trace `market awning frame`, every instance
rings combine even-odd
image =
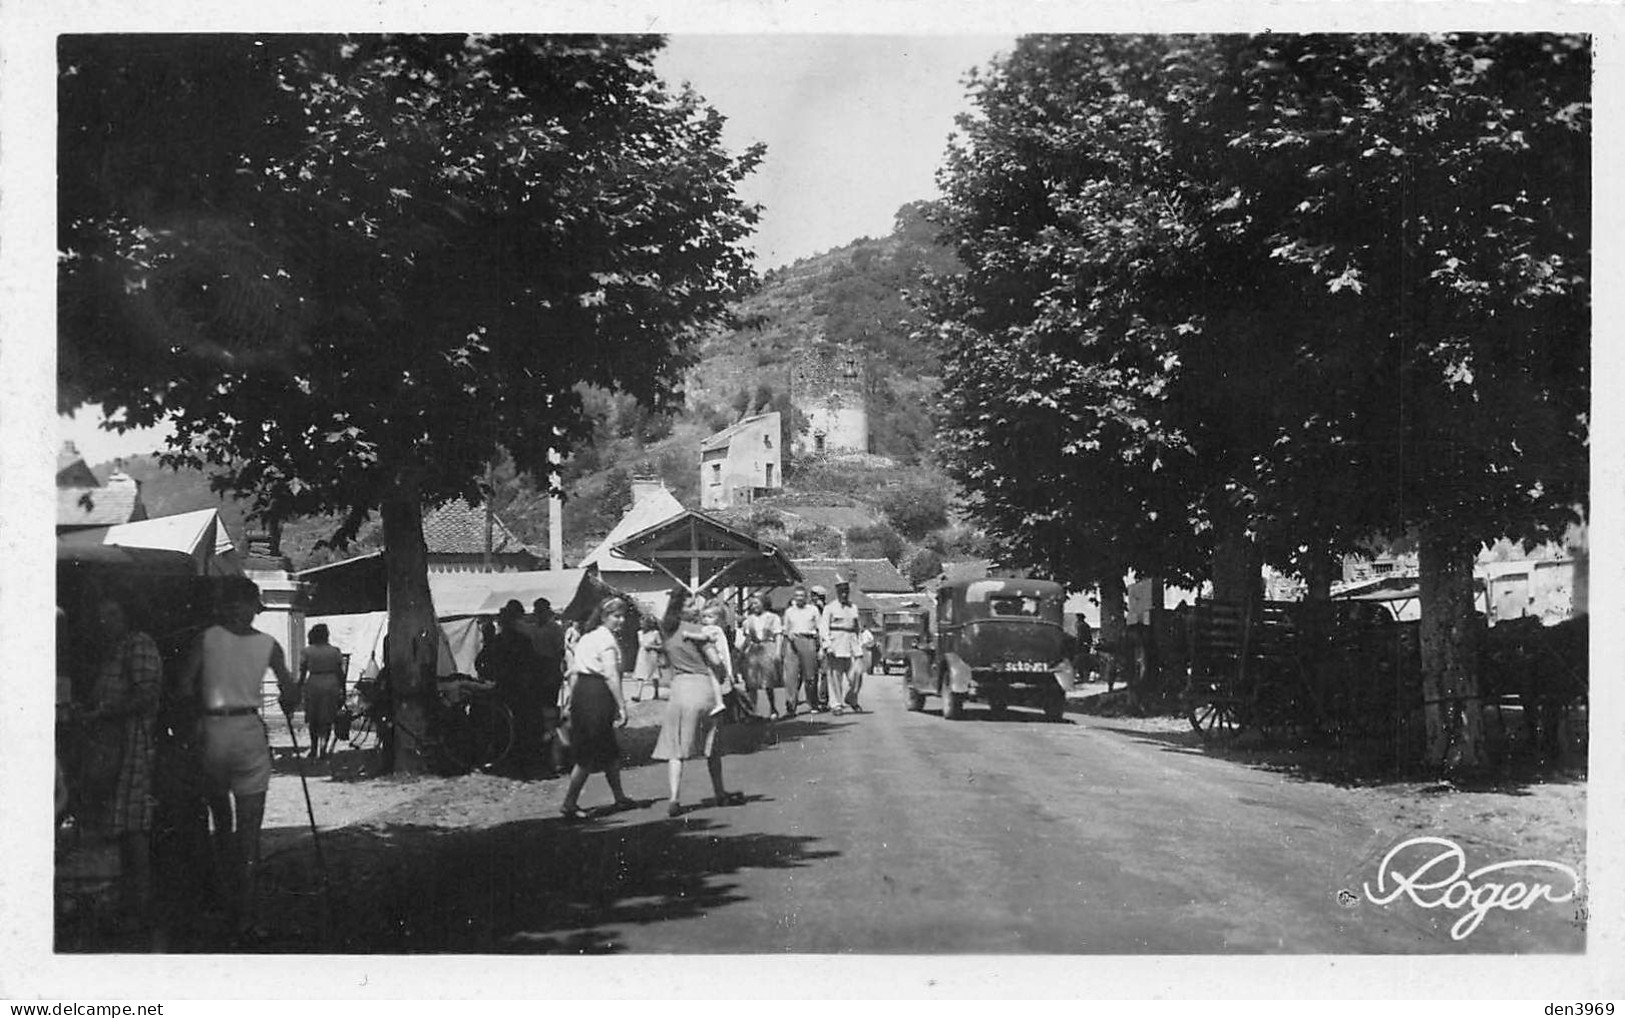
[[[632,535],[611,548],[613,555],[638,562],[665,574],[690,594],[701,594],[731,586],[783,586],[800,582],[801,572],[779,548],[732,528],[697,510],[685,510],[682,514]]]

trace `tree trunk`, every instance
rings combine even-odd
[[[1096,642],[1100,652],[1101,676],[1111,690],[1117,680],[1125,679],[1124,662],[1127,649],[1126,596],[1122,575],[1118,573],[1101,577],[1099,581],[1100,613],[1100,631]]]
[[[1331,587],[1334,579],[1335,563],[1334,556],[1323,546],[1316,546],[1306,553],[1304,565],[1304,577],[1306,584],[1305,600],[1310,601],[1325,601],[1330,599]]]
[[[1482,713],[1477,674],[1478,623],[1473,604],[1473,563],[1478,544],[1445,521],[1423,526],[1419,548],[1421,620],[1420,640],[1427,766],[1446,771],[1464,771],[1484,765]]]
[[[1257,603],[1263,600],[1262,560],[1254,542],[1246,533],[1246,519],[1241,514],[1227,509],[1212,513],[1217,532],[1213,556],[1212,577],[1214,600],[1245,603]]]
[[[427,769],[428,761],[423,739],[429,735],[429,698],[436,695],[436,668],[439,643],[438,624],[427,577],[427,551],[423,533],[421,494],[414,479],[402,478],[381,506],[385,545],[384,553],[389,605],[387,662],[390,675],[390,693],[399,723],[391,734],[391,759],[385,759],[385,769],[416,774]]]

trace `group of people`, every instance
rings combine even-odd
[[[771,613],[760,595],[751,598],[735,639],[743,657],[747,690],[764,694],[771,719],[794,717],[800,709],[815,713],[863,713],[860,697],[874,642],[873,633],[861,624],[858,609],[852,604],[850,582],[835,584],[836,599],[831,603],[822,587],[795,587],[790,602],[781,614]],[[778,702],[781,691],[785,700],[782,716]]]
[[[574,627],[565,628],[546,597],[533,601],[532,614],[527,617],[522,602],[512,598],[501,609],[493,625],[486,628],[474,666],[479,679],[493,683],[497,694],[512,712],[515,724],[514,767],[519,774],[553,776],[563,763],[562,745],[557,737],[561,713],[560,698],[577,642]]]
[[[59,719],[79,734],[70,795],[59,763],[58,807],[119,839],[127,911],[135,921],[150,925],[150,842],[155,812],[154,751],[162,709],[196,773],[212,824],[216,870],[234,931],[250,934],[261,830],[272,766],[262,684],[268,669],[277,680],[279,706],[286,715],[304,706],[315,758],[332,753],[335,717],[345,697],[343,656],[320,624],[312,628],[294,674],[278,641],[252,626],[263,607],[257,586],[245,577],[229,577],[218,590],[215,621],[200,632],[168,689],[157,644],[131,620],[129,607],[113,597],[100,602],[96,617],[101,637],[97,669],[84,696],[72,697],[72,683],[59,679]],[[754,595],[730,638],[720,606],[676,590],[662,617],[645,619],[637,644],[633,701],[668,690],[653,758],[667,762],[669,816],[680,815],[684,762],[704,758],[715,805],[740,805],[746,797],[724,786],[720,730],[729,697],[765,695],[773,720],[805,711],[859,711],[868,645],[846,583],[839,583],[835,601],[825,604],[821,588],[797,588],[782,615],[769,612],[763,597]],[[569,781],[560,813],[571,822],[588,818],[578,800],[591,773],[603,773],[619,809],[644,805],[626,795],[620,779],[618,730],[629,721],[620,638],[629,611],[626,601],[612,596],[599,604],[577,638],[561,624],[545,598],[538,598],[528,619],[518,601],[507,602],[480,652],[476,668],[511,708],[516,722],[516,750],[521,764],[555,768],[562,758],[547,751],[568,747]]]
[[[725,787],[722,768],[722,745],[718,735],[725,700],[736,686],[719,626],[700,601],[680,590],[671,597],[663,617],[649,621],[639,641],[639,658],[648,653],[653,671],[640,682],[637,698],[651,682],[657,695],[662,680],[669,691],[653,758],[667,761],[669,792],[667,810],[669,817],[682,813],[680,790],[685,761],[704,758],[716,805],[741,805],[746,797]],[[578,804],[589,775],[602,772],[613,796],[612,810],[641,808],[644,804],[627,796],[621,781],[618,732],[630,718],[624,691],[620,636],[628,614],[628,604],[619,597],[608,597],[596,607],[570,653],[567,675],[559,688],[555,739],[568,747],[573,762],[560,813],[567,821],[582,822],[592,816]],[[509,603],[506,632],[519,632]],[[496,640],[519,646],[499,632]],[[499,645],[498,655],[511,653]]]
[[[277,677],[279,705],[288,714],[300,704],[301,688],[275,638],[252,627],[263,607],[256,584],[245,577],[229,577],[216,593],[214,622],[199,633],[168,687],[157,643],[139,624],[129,603],[107,596],[96,605],[95,673],[81,695],[63,699],[59,677],[59,720],[69,734],[58,739],[70,760],[57,771],[69,788],[58,796],[59,821],[66,811],[87,830],[116,837],[120,848],[121,925],[152,930],[152,837],[158,802],[156,779],[161,716],[179,757],[194,771],[186,785],[201,794],[211,819],[215,884],[223,896],[232,930],[239,935],[251,934],[254,877],[260,861],[260,833],[272,769],[267,729],[261,714],[263,677],[268,669]]]

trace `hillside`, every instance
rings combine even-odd
[[[698,504],[699,446],[706,437],[747,413],[763,408],[780,409],[789,424],[789,369],[794,351],[808,344],[848,342],[862,348],[870,359],[870,425],[873,452],[896,463],[883,469],[860,461],[786,462],[786,494],[731,518],[799,555],[859,551],[903,561],[923,545],[951,555],[975,542],[949,515],[951,483],[931,465],[932,428],[929,415],[938,383],[936,354],[912,336],[916,320],[904,297],[924,272],[954,271],[954,256],[935,244],[921,203],[900,209],[893,234],[879,239],[866,238],[770,272],[736,310],[747,326],[705,337],[683,382],[684,405],[677,413],[655,414],[628,397],[595,390],[582,390],[595,426],[592,438],[574,451],[563,467],[565,560],[575,562],[608,532],[628,505],[633,475],[660,475],[684,504]],[[168,471],[152,457],[136,457],[124,466],[143,486],[143,495],[153,515],[218,507],[235,542],[243,542],[247,505],[212,493],[199,471]],[[497,464],[494,504],[516,536],[546,553],[547,496],[505,463]],[[336,519],[304,519],[284,525],[283,550],[301,569],[355,553],[315,548],[336,527]],[[852,510],[818,522],[792,511],[811,500]],[[375,525],[363,528],[357,547],[377,547]],[[105,478],[112,464],[95,468]]]

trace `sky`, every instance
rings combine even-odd
[[[724,145],[735,154],[760,141],[768,146],[763,164],[739,186],[741,196],[764,207],[759,229],[751,244],[761,272],[856,240],[889,235],[896,210],[906,203],[936,196],[935,177],[957,114],[966,108],[963,75],[1011,48],[1015,37],[990,35],[762,34],[739,35],[675,33],[656,61],[657,72],[674,87],[686,81],[726,118]],[[59,421],[60,438],[74,443],[91,465],[156,449],[167,431],[144,429],[119,435],[99,430],[100,408],[92,406]]]

